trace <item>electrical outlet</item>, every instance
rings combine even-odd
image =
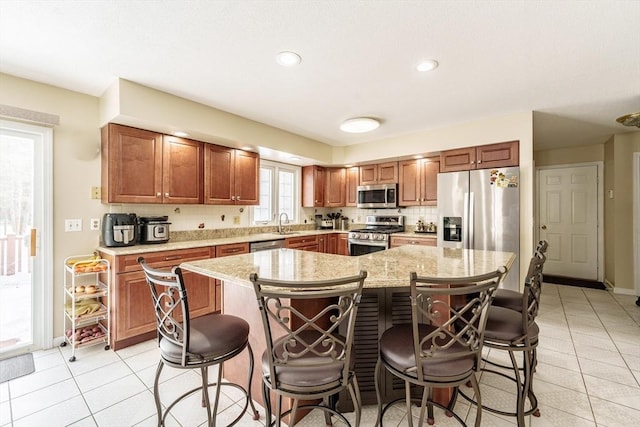
[[[66,219],[65,222],[65,232],[77,232],[82,231],[82,220],[80,219]]]
[[[239,225],[240,223],[240,216],[234,216],[233,219],[233,224],[235,225]]]
[[[94,187],[91,187],[91,198],[94,199],[101,199],[101,187],[96,186],[92,186]]]
[[[98,218],[91,218],[90,221],[90,230],[99,230],[100,226],[100,219]]]

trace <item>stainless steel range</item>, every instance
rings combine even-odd
[[[366,215],[365,228],[353,230],[349,232],[348,239],[349,252],[351,256],[357,256],[388,249],[390,244],[390,234],[404,231],[404,216],[400,215]]]

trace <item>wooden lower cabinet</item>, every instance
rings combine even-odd
[[[348,239],[348,233],[340,233],[336,236],[338,236],[337,243],[337,252],[335,252],[339,255],[349,256]]]
[[[391,236],[391,240],[390,245],[391,248],[400,246],[409,245],[437,246],[437,240],[435,235],[430,237],[424,236],[417,236]]]
[[[103,253],[99,254],[112,263],[111,291],[111,346],[116,350],[156,337],[156,321],[149,288],[145,280],[145,276],[137,262],[138,257],[142,256],[151,267],[168,269],[185,261],[210,258],[214,255],[212,247],[191,249],[154,252],[131,255],[114,256]],[[188,295],[190,317],[198,317],[219,310],[219,296],[217,296],[214,280],[201,275],[189,272],[184,272],[184,280]],[[216,300],[218,305],[216,309]]]
[[[302,236],[289,238],[285,239],[285,246],[288,248],[302,250],[318,252],[319,250],[319,235],[313,235],[311,236]]]

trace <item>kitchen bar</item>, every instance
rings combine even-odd
[[[415,271],[418,275],[447,278],[479,275],[496,270],[500,265],[510,269],[515,259],[515,253],[420,246],[403,246],[356,257],[351,257],[287,249],[278,249],[247,254],[185,262],[180,265],[184,270],[223,280],[222,303],[222,312],[242,317],[250,323],[250,342],[257,361],[265,348],[262,325],[253,288],[249,278],[252,272],[266,279],[292,281],[307,281],[330,280],[350,275],[355,275],[361,270],[367,271],[368,275],[364,285],[363,305],[370,300],[377,304],[380,321],[376,321],[377,332],[373,338],[375,341],[388,325],[394,305],[391,300],[400,294],[408,292],[410,272]],[[225,365],[224,377],[232,381],[243,381],[246,375],[246,354]],[[358,359],[356,359],[356,368],[364,403],[371,403],[372,370],[358,371]],[[263,404],[259,391],[261,386],[260,374],[255,372],[252,383],[254,399]],[[389,398],[395,391],[391,387],[383,393]],[[358,358],[365,357],[356,347]],[[356,346],[358,331],[356,327]]]

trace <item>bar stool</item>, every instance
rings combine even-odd
[[[420,402],[419,427],[423,424],[426,409],[428,425],[434,424],[433,409],[434,405],[446,410],[448,415],[453,416],[464,426],[463,420],[453,412],[459,385],[470,382],[480,400],[480,391],[476,376],[479,366],[487,314],[493,295],[506,274],[506,267],[501,267],[495,271],[484,275],[444,279],[440,278],[420,277],[413,271],[410,276],[411,323],[393,326],[384,332],[379,341],[379,356],[376,366],[375,385],[378,402],[378,419],[376,425],[382,425],[384,414],[390,406],[401,400],[405,399],[409,427],[413,426],[411,402]],[[405,382],[405,397],[383,404],[380,388],[380,378],[383,368]],[[432,388],[456,387],[446,407],[432,400]],[[423,388],[422,399],[412,397],[411,384]],[[477,406],[476,426],[480,426],[482,406]]]
[[[266,340],[266,349],[262,357],[263,395],[267,420],[271,420],[271,391],[277,396],[275,425],[280,427],[283,417],[289,415],[289,425],[296,423],[297,410],[318,408],[324,411],[326,425],[331,426],[331,415],[335,415],[348,425],[347,419],[335,409],[331,398],[346,388],[354,403],[356,413],[355,426],[360,425],[361,407],[361,397],[354,369],[356,360],[352,357],[355,320],[367,272],[361,271],[359,275],[323,281],[303,282],[260,279],[257,274],[251,274],[250,279],[254,286],[263,323]],[[293,399],[292,408],[282,412],[282,397]],[[312,401],[308,404],[299,405],[299,400]]]
[[[240,420],[250,404],[254,420],[260,419],[251,397],[251,378],[253,371],[253,354],[248,341],[249,327],[247,322],[235,316],[219,314],[211,314],[192,319],[189,315],[188,299],[180,267],[175,267],[169,271],[150,268],[145,262],[143,257],[139,257],[137,261],[141,265],[150,289],[157,323],[158,340],[161,356],[154,379],[154,395],[158,418],[158,426],[163,426],[167,415],[178,402],[198,391],[202,391],[202,406],[206,407],[208,426],[215,426],[221,386],[230,386],[241,390],[246,397],[242,412],[228,425],[232,426]],[[164,365],[179,369],[200,369],[202,380],[201,386],[189,390],[170,403],[163,414],[159,391],[159,379]],[[232,383],[222,382],[222,363],[243,352],[244,348],[248,349],[250,362],[247,388]],[[208,383],[208,367],[219,364],[217,382]],[[216,386],[213,408],[211,406],[208,389],[212,386]]]
[[[524,293],[520,295],[520,305],[518,310],[492,305],[489,311],[485,332],[484,346],[494,350],[508,351],[511,363],[511,367],[484,358],[485,365],[481,368],[482,372],[496,374],[513,381],[516,385],[516,408],[514,412],[500,410],[482,405],[478,399],[474,400],[462,392],[460,393],[464,398],[488,411],[502,415],[516,417],[518,426],[525,426],[525,416],[529,415],[540,416],[537,400],[532,388],[533,373],[537,362],[536,350],[538,343],[539,328],[535,321],[538,311],[541,292],[542,272],[546,258],[545,253],[547,245],[545,240],[538,250],[531,259],[525,283]],[[490,366],[512,370],[513,375],[508,375]],[[516,358],[516,353],[522,353],[522,367],[519,367]],[[525,411],[525,402],[529,398],[531,408]]]

